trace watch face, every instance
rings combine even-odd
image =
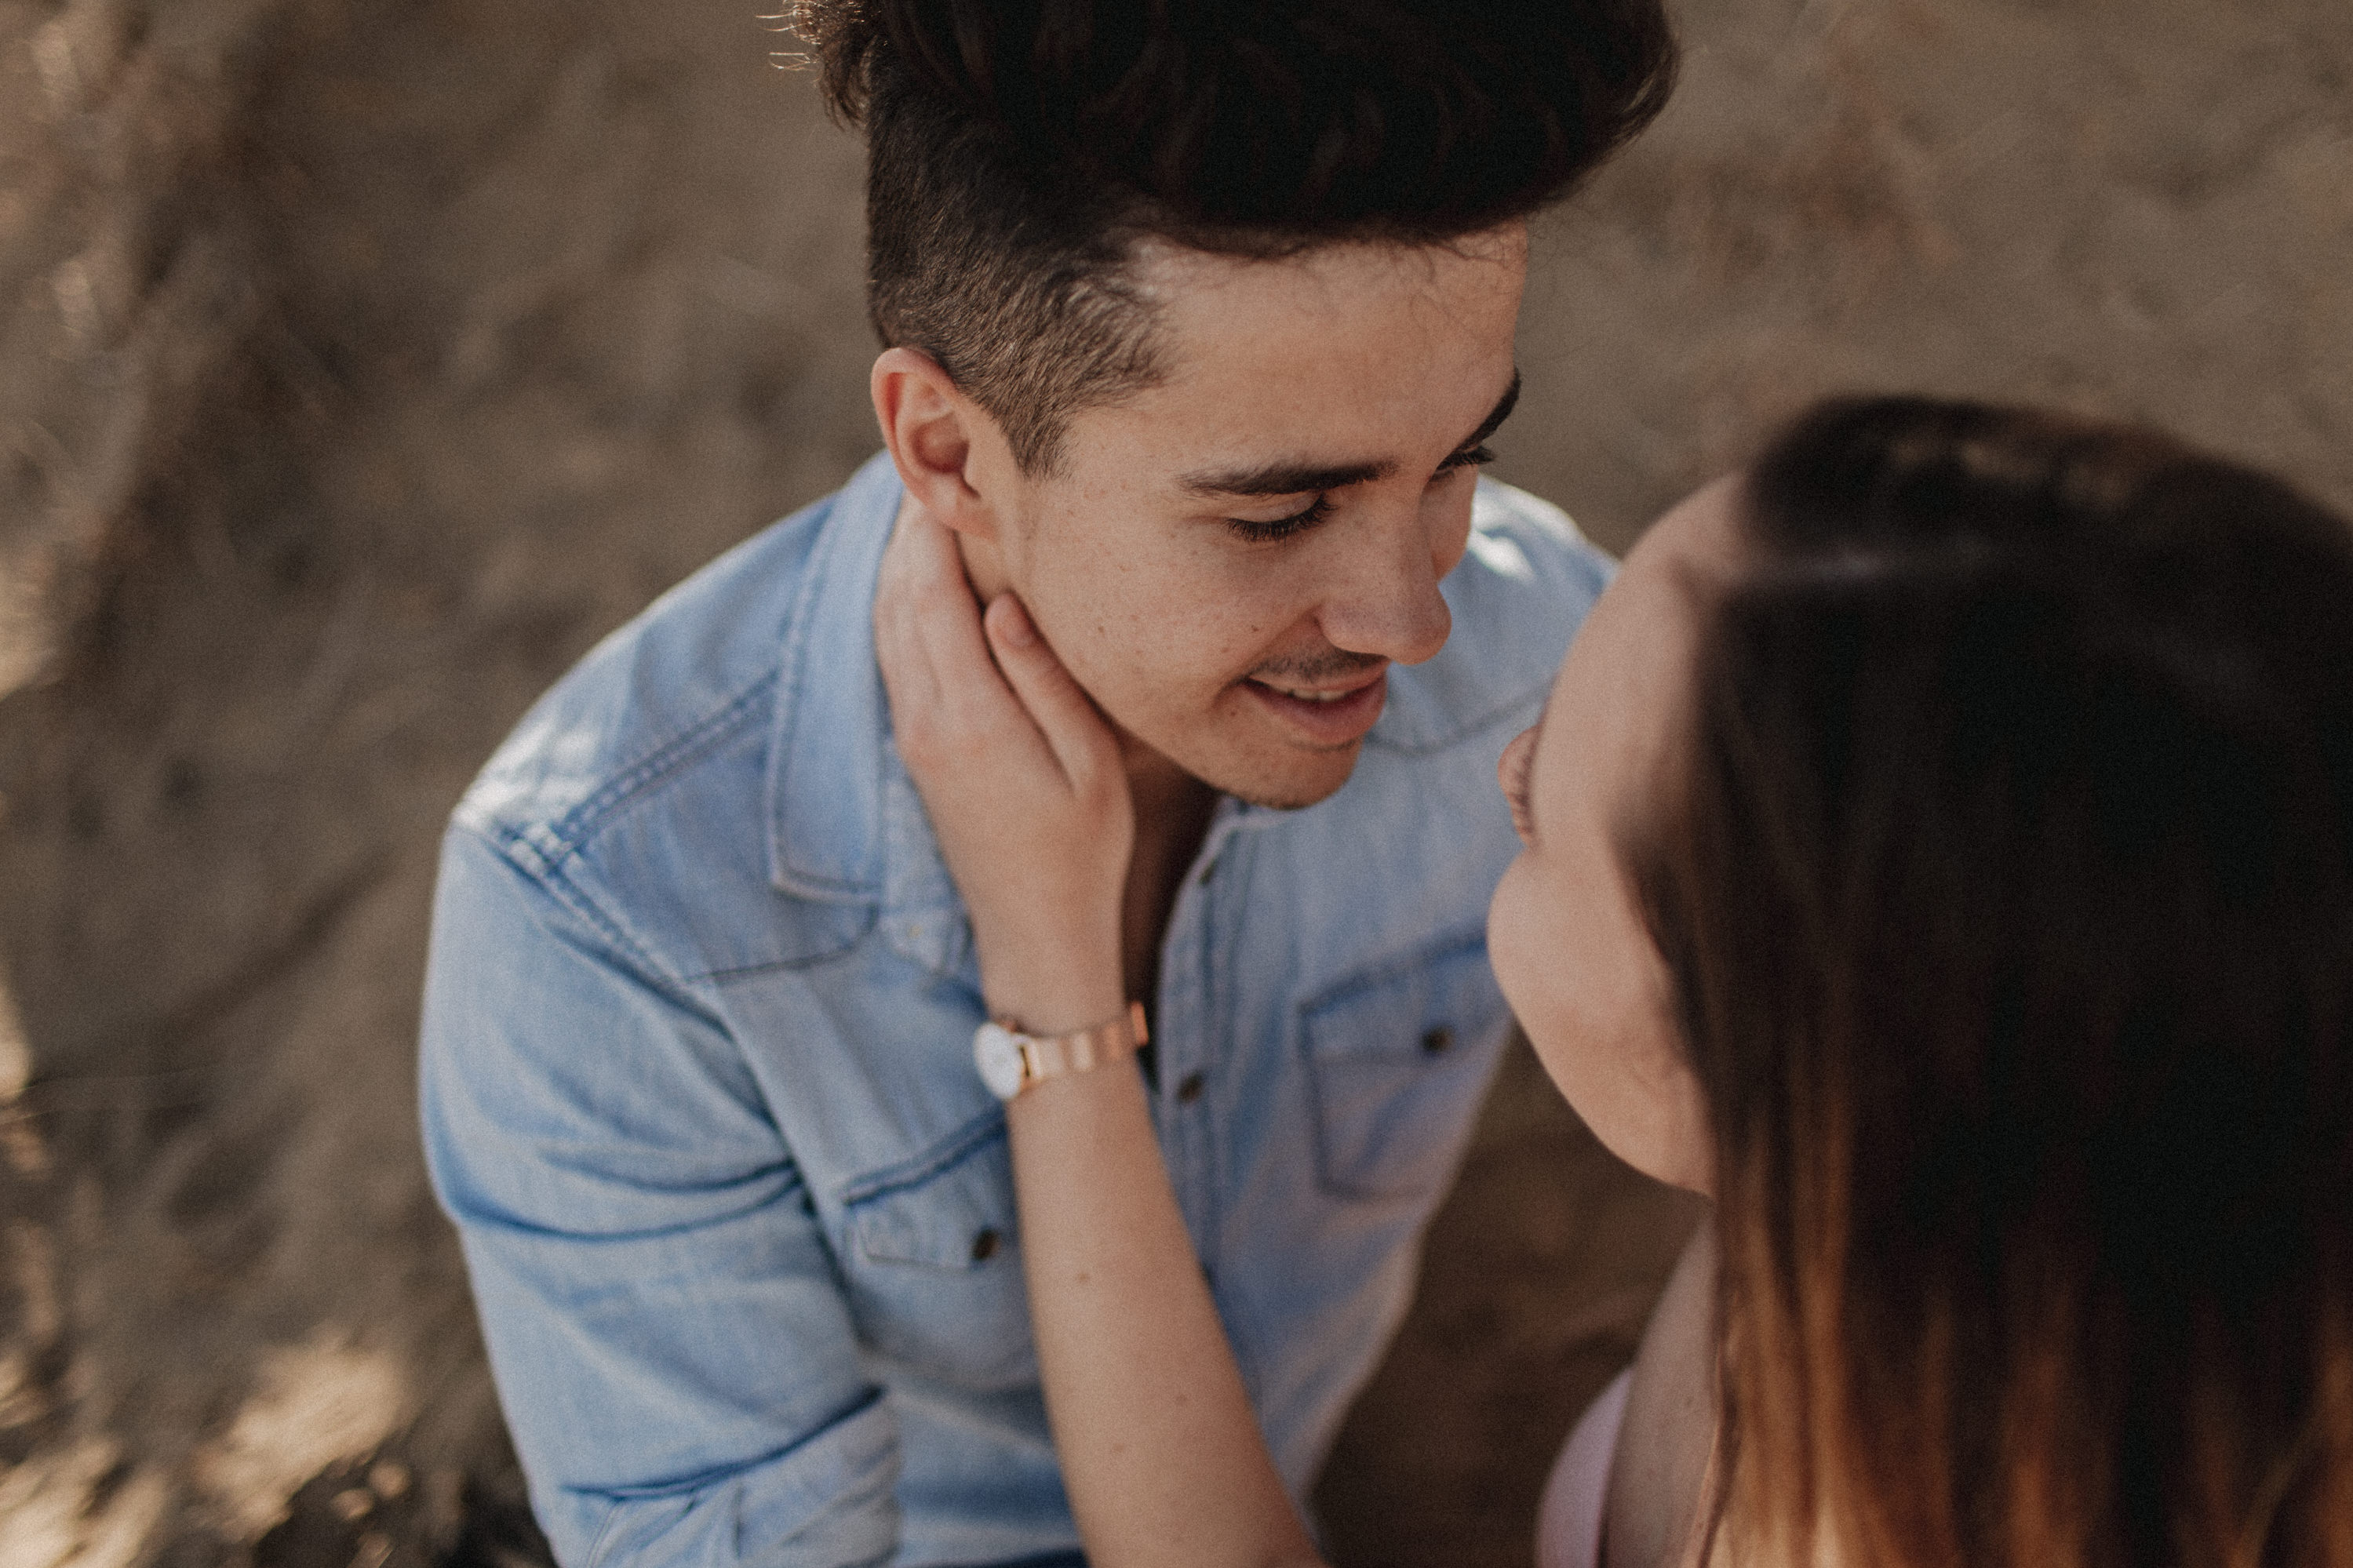
[[[992,1021],[981,1026],[975,1036],[974,1047],[976,1065],[986,1086],[1001,1100],[1010,1100],[1024,1086],[1025,1061],[1016,1035]]]

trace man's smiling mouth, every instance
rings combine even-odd
[[[1330,685],[1261,676],[1248,677],[1240,683],[1262,709],[1299,737],[1320,750],[1353,744],[1373,727],[1386,702],[1387,660],[1377,662],[1370,670],[1350,671],[1345,685]]]
[[[1283,695],[1299,700],[1321,703],[1335,702],[1355,695],[1361,687],[1340,690],[1319,690],[1301,689],[1261,681],[1257,683]]]

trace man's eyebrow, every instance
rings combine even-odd
[[[1396,471],[1396,462],[1386,460],[1322,466],[1294,461],[1279,461],[1250,468],[1206,471],[1179,477],[1177,483],[1187,493],[1204,497],[1279,497],[1326,491],[1385,479]],[[1476,447],[1496,432],[1513,412],[1521,393],[1521,377],[1516,369],[1511,383],[1484,421],[1456,449],[1462,452]]]
[[[1181,477],[1178,483],[1186,492],[1200,496],[1275,497],[1335,489],[1386,478],[1396,469],[1394,462],[1385,461],[1319,466],[1281,460],[1254,468],[1203,472]]]
[[[1458,451],[1466,450],[1480,445],[1496,433],[1514,410],[1522,390],[1522,376],[1515,367],[1512,381],[1493,410],[1476,430],[1458,447]]]

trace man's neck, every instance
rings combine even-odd
[[[1135,842],[1126,878],[1122,937],[1124,976],[1127,995],[1155,1006],[1160,951],[1177,891],[1204,839],[1216,803],[1217,792],[1150,747],[1123,733],[1120,740],[1135,815]],[[997,544],[959,534],[956,542],[968,578],[983,605],[1010,584]]]
[[[1123,747],[1134,809],[1136,837],[1127,875],[1123,920],[1123,958],[1127,995],[1155,1005],[1160,951],[1177,891],[1204,840],[1216,805],[1217,792],[1160,754],[1123,735]]]

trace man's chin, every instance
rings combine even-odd
[[[1320,804],[1345,787],[1363,750],[1361,740],[1326,752],[1310,753],[1309,765],[1282,766],[1237,762],[1229,765],[1187,770],[1211,787],[1255,806],[1280,811],[1300,810]]]

